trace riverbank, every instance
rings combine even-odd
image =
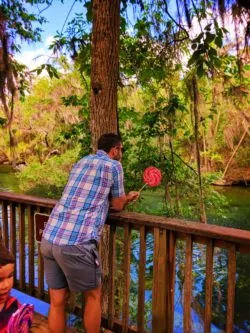
[[[246,186],[250,186],[250,168],[248,167],[244,167],[246,168],[238,168],[230,169],[224,177],[223,179],[220,179],[215,182],[214,181],[214,185],[223,186],[230,186],[235,185]]]

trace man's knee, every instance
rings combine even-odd
[[[69,299],[70,294],[68,290],[63,289],[57,290],[51,290],[50,288],[50,304],[55,307],[61,307],[66,305]]]
[[[101,286],[100,286],[95,289],[94,289],[87,291],[84,292],[85,300],[86,298],[89,299],[99,301],[100,301],[101,297]]]

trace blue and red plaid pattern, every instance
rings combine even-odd
[[[50,216],[42,236],[51,243],[59,245],[72,245],[79,244],[88,240],[93,239],[99,241],[101,231],[107,217],[109,206],[109,193],[113,197],[119,197],[124,195],[124,179],[122,166],[120,162],[110,159],[108,155],[103,150],[98,150],[96,154],[86,156],[73,166],[68,181],[61,198],[54,208]]]

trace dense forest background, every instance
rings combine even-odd
[[[162,188],[166,208],[163,212],[170,216],[196,216],[206,222],[205,206],[217,204],[221,199],[209,185],[214,182],[247,184],[250,179],[250,148],[249,123],[250,119],[249,92],[250,85],[249,38],[249,7],[239,2],[193,1],[176,2],[160,1],[122,1],[120,5],[119,32],[119,75],[117,79],[118,93],[118,128],[123,140],[125,151],[123,159],[127,189],[139,189],[142,185],[142,171],[151,164],[162,169],[164,177]],[[16,62],[14,55],[19,46],[10,31],[20,35],[25,40],[36,41],[39,31],[28,34],[28,28],[23,22],[43,23],[41,16],[25,17],[30,12],[18,2],[1,1],[1,32],[2,54],[1,77],[3,84],[0,93],[1,102],[0,117],[1,130],[0,143],[0,163],[10,164],[18,170],[22,189],[33,194],[37,188],[42,188],[47,197],[58,197],[66,183],[69,171],[78,159],[91,152],[91,139],[94,134],[91,125],[91,92],[99,93],[98,83],[93,87],[93,71],[91,75],[91,47],[93,40],[91,28],[94,4],[89,1],[82,1],[88,14],[77,13],[74,19],[66,24],[64,31],[56,36],[50,47],[53,55],[49,61],[32,72],[23,65]],[[10,24],[15,12],[20,16],[20,25],[27,28],[23,31]],[[8,56],[5,52],[4,40],[8,46]],[[36,2],[30,1],[31,6]]]

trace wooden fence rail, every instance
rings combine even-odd
[[[178,242],[183,248],[183,260],[181,264],[183,280],[182,300],[183,306],[183,332],[188,333],[193,331],[191,311],[194,297],[192,288],[193,284],[193,271],[194,245],[200,244],[204,250],[204,294],[203,329],[206,333],[211,331],[213,304],[214,262],[215,249],[224,249],[227,254],[227,295],[225,332],[229,333],[233,332],[234,319],[237,253],[250,254],[250,232],[242,230],[211,225],[205,225],[200,223],[141,214],[123,212],[110,214],[106,226],[109,231],[108,247],[100,243],[100,249],[102,256],[108,258],[108,272],[104,273],[104,294],[103,299],[108,303],[104,307],[102,326],[117,332],[150,332],[159,333],[164,332],[173,333],[174,329],[176,276]],[[15,286],[22,291],[42,299],[46,299],[47,290],[44,281],[44,271],[43,262],[40,252],[40,245],[35,240],[34,215],[37,212],[49,214],[57,201],[5,192],[0,192],[1,212],[1,237],[3,242],[16,256]],[[151,257],[151,265],[152,275],[149,279],[149,257]],[[135,313],[131,313],[131,303],[135,308],[134,303],[138,305]],[[135,255],[133,247],[135,241],[138,248]],[[131,293],[136,299],[133,304],[131,298]],[[145,308],[150,305],[150,309],[146,312]],[[132,290],[136,285],[137,293]],[[146,300],[146,294],[151,296]],[[137,273],[132,273],[133,268]]]

